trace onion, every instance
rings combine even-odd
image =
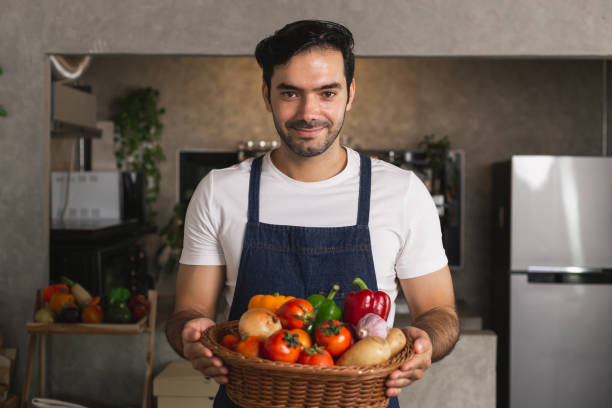
[[[266,309],[260,308],[253,308],[246,311],[241,317],[239,321],[239,330],[240,334],[246,334],[249,336],[254,336],[264,340],[276,331],[282,328],[280,320],[276,314]]]
[[[368,313],[360,319],[356,327],[357,335],[360,339],[367,337],[374,336],[386,339],[388,331],[388,326],[386,320],[381,317],[377,315],[372,313]]]

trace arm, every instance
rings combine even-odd
[[[448,266],[435,272],[418,278],[400,280],[401,286],[409,307],[413,326],[426,332],[430,339],[432,347],[432,362],[438,361],[452,350],[459,336],[459,324],[455,306],[452,282]]]
[[[413,345],[416,354],[392,374],[387,382],[387,396],[398,396],[402,388],[421,378],[433,361],[438,361],[451,351],[459,337],[459,324],[455,306],[452,282],[449,269],[446,265],[444,268],[432,273],[412,279],[401,279],[400,283],[409,307],[413,326],[403,328],[407,338]]]
[[[222,383],[227,382],[227,378],[222,375],[228,373],[221,360],[213,356],[212,352],[199,342],[202,332],[215,323],[216,307],[218,299],[224,284],[225,276],[225,266],[192,266],[180,264],[177,275],[174,314],[168,320],[166,328],[166,335],[169,343],[178,354],[192,362],[192,366],[207,376],[215,377],[216,381]]]

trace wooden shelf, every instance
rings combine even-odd
[[[147,330],[147,317],[144,317],[136,323],[130,324],[123,324],[103,323],[99,324],[77,323],[45,323],[27,322],[26,326],[28,333],[50,334],[92,334],[115,335],[132,335],[141,334]]]
[[[45,340],[47,335],[64,334],[118,335],[136,335],[146,333],[148,337],[148,344],[146,356],[146,364],[142,408],[150,408],[152,404],[152,382],[157,303],[157,292],[149,289],[147,297],[150,303],[149,314],[135,323],[127,324],[103,323],[99,324],[79,323],[48,323],[26,322],[26,328],[29,335],[29,339],[25,377],[22,397],[21,408],[28,408],[34,360],[38,343],[39,365],[39,377],[38,392],[40,398],[45,396],[46,351]],[[38,310],[42,305],[41,291],[37,290],[34,311]]]

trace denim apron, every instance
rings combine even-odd
[[[361,277],[370,289],[377,290],[377,286],[368,227],[371,183],[371,158],[360,155],[360,180],[357,225],[342,227],[305,227],[267,224],[259,222],[259,197],[262,163],[263,156],[253,160],[250,175],[248,207],[248,218],[235,290],[228,320],[238,320],[247,309],[250,298],[257,294],[269,294],[277,292],[304,299],[315,293],[327,294],[334,284],[340,284],[340,289],[334,299],[338,305],[343,308],[346,293],[355,288],[351,281],[357,276]],[[225,391],[225,386],[221,385],[214,402],[214,408],[241,408],[230,400]],[[399,408],[398,399],[394,397],[390,399],[389,408]]]

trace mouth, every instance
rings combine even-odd
[[[325,128],[293,128],[293,129],[300,137],[305,138],[312,138],[316,137],[319,133],[323,131]]]

